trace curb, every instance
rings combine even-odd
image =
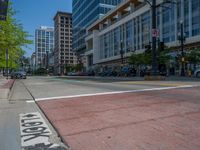
[[[166,77],[164,76],[145,76],[144,79],[146,81],[162,81],[166,80]]]
[[[15,81],[15,80],[12,79],[10,80],[3,85],[0,89],[0,99],[8,99],[10,94]]]

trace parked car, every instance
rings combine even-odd
[[[130,67],[123,67],[121,70],[120,75],[123,76],[132,77],[136,76],[136,70],[134,68]]]
[[[12,72],[11,75],[11,79],[26,79],[26,72],[24,71],[14,71],[16,72]]]
[[[91,70],[86,71],[84,74],[87,76],[95,76],[95,74],[94,70],[91,69]]]
[[[67,75],[70,76],[77,76],[79,74],[76,72],[68,72]]]
[[[200,78],[200,68],[199,68],[195,70],[194,75],[195,77]]]

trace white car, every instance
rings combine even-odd
[[[195,70],[194,75],[195,77],[200,78],[200,68],[199,68]]]

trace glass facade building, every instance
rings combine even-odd
[[[98,24],[95,24],[87,30],[95,30],[94,34],[97,30],[99,34],[93,35],[93,37],[98,36],[98,40],[93,39],[93,44],[98,46],[93,46],[94,64],[98,64],[108,62],[113,60],[120,59],[120,50],[122,49],[126,57],[132,51],[140,51],[144,50],[146,45],[150,44],[152,39],[151,22],[151,15],[150,6],[142,4],[136,7],[135,7],[133,11],[127,11],[127,14],[118,18],[118,19],[112,22],[108,25],[102,28],[99,28],[100,24],[105,24],[106,20],[114,20],[113,16],[115,16],[114,11],[113,13],[111,18],[107,18],[99,20]],[[182,21],[184,27],[184,31],[186,38],[187,44],[194,43],[200,43],[200,0],[177,0],[177,4],[167,4],[166,8],[160,7],[157,10],[157,27],[159,30],[159,35],[158,40],[163,41],[166,45],[178,47],[180,44],[178,40],[178,36],[180,32],[180,26]],[[121,10],[116,10],[116,15]],[[88,38],[88,41],[92,40]]]
[[[43,26],[38,29],[36,29],[35,34],[35,45],[36,61],[36,65],[37,69],[39,67],[44,67],[45,63],[44,60],[45,56],[47,53],[48,51],[49,53],[53,52],[54,46],[54,28],[52,27],[47,27]]]
[[[86,47],[85,42],[86,32],[86,28],[100,18],[106,13],[113,8],[123,0],[73,0],[73,13],[72,17],[73,21],[73,50],[76,51],[84,51]]]

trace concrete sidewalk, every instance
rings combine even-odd
[[[14,85],[12,90],[10,94],[9,101],[8,99],[0,100],[0,150],[39,150],[39,149],[44,150],[50,149],[61,150],[68,150],[68,148],[61,142],[59,137],[54,129],[43,114],[28,91],[21,80],[17,80]],[[1,87],[9,89],[8,88],[11,86],[12,80],[6,81],[3,79],[1,79]]]
[[[13,86],[14,82],[14,80],[12,79],[8,79],[8,80],[4,77],[0,77],[0,100],[6,100],[9,96],[9,94]]]

